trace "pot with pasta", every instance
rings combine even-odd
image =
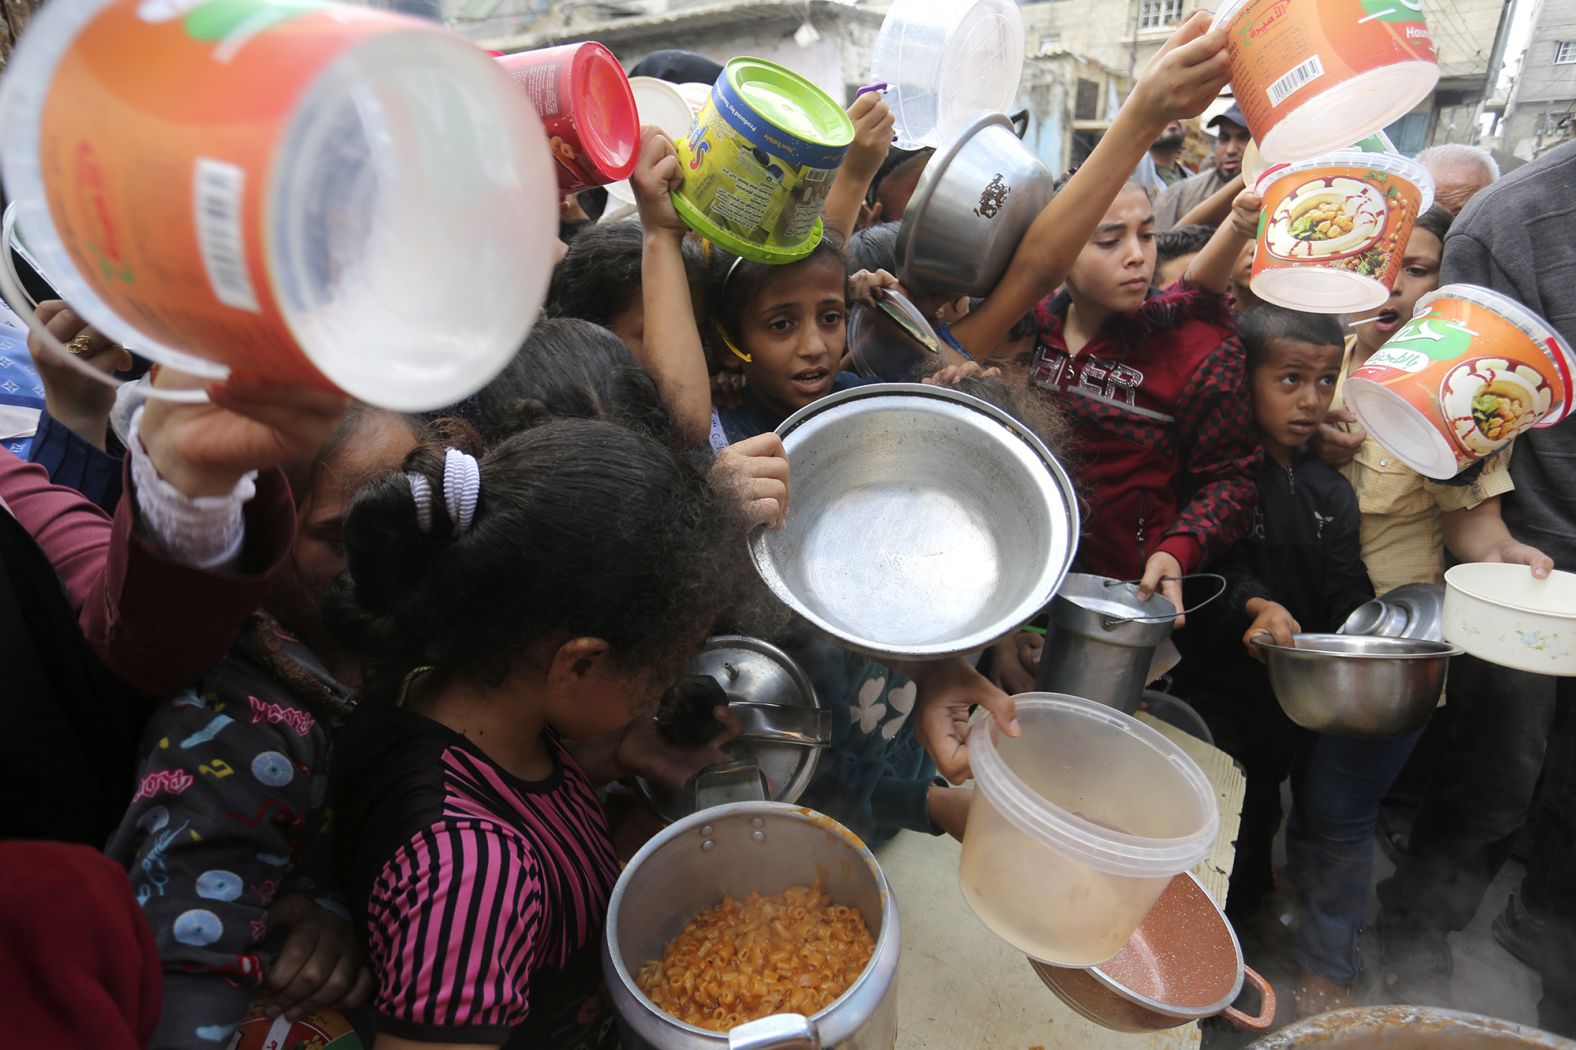
[[[625,1050],[891,1050],[896,1038],[896,982],[900,945],[899,919],[890,888],[873,855],[852,833],[832,819],[802,807],[770,802],[745,802],[709,809],[673,824],[646,844],[628,863],[610,899],[602,962]]]

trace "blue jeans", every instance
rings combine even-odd
[[[1343,987],[1354,983],[1359,973],[1358,938],[1364,919],[1371,884],[1375,830],[1380,804],[1421,736],[1421,732],[1395,739],[1362,739],[1310,734],[1305,735],[1292,776],[1293,808],[1286,828],[1289,871],[1302,896],[1301,922],[1293,946],[1298,965]]]

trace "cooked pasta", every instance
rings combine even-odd
[[[871,959],[875,944],[859,909],[833,904],[818,882],[811,887],[795,887],[768,898],[752,893],[743,903],[726,896],[721,903],[699,914],[667,945],[662,959],[644,964],[636,980],[639,989],[659,1007],[677,1019],[718,1032],[779,1012],[811,1015],[831,1004],[852,984]]]

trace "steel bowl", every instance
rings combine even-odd
[[[1449,658],[1463,651],[1448,643],[1414,639],[1322,634],[1297,634],[1291,648],[1259,640],[1258,645],[1266,657],[1271,682],[1277,698],[1288,717],[1302,727],[1319,732],[1352,737],[1401,737],[1423,727],[1435,708],[1442,693]]]
[[[830,395],[795,413],[778,428],[788,451],[794,492],[785,530],[761,530],[751,540],[751,556],[763,580],[778,598],[817,629],[845,647],[879,659],[933,659],[977,651],[1012,632],[1039,612],[1056,592],[1070,565],[1079,532],[1077,503],[1068,475],[1045,445],[1018,421],[990,404],[950,388],[911,384],[872,384]]]
[[[986,295],[997,286],[1026,231],[1052,198],[1055,179],[1038,157],[1018,138],[1008,117],[1000,114],[983,115],[951,139],[928,161],[905,211],[896,246],[902,284],[914,292],[956,295]]]
[[[1452,1010],[1404,1005],[1380,1005],[1327,1012],[1287,1026],[1250,1044],[1248,1050],[1294,1050],[1311,1046],[1328,1050],[1486,1050],[1535,1047],[1539,1050],[1574,1050],[1576,1043],[1556,1035],[1500,1019]]]
[[[1137,1033],[1166,1029],[1220,1015],[1238,1029],[1264,1030],[1273,1023],[1276,1007],[1275,991],[1263,977],[1245,965],[1235,931],[1194,875],[1184,872],[1174,877],[1122,950],[1106,963],[1090,968],[1061,967],[1030,960],[1039,978],[1066,1004],[1088,1020],[1114,1031]],[[1247,978],[1258,992],[1260,1007],[1253,1016],[1232,1007]]]

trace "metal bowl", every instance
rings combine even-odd
[[[1292,648],[1261,641],[1258,647],[1265,653],[1274,693],[1288,717],[1298,725],[1314,731],[1352,737],[1390,737],[1407,735],[1423,726],[1437,705],[1443,688],[1449,658],[1463,651],[1451,644],[1417,639],[1369,637],[1328,634],[1297,634]]]
[[[954,295],[986,295],[998,284],[1026,231],[1050,200],[1054,191],[1054,177],[1036,155],[1018,138],[1007,116],[987,113],[960,132],[927,163],[904,214],[896,246],[902,282],[910,291]]]
[[[1572,1050],[1573,1042],[1560,1036],[1495,1018],[1451,1010],[1405,1005],[1380,1005],[1327,1012],[1295,1023],[1251,1043],[1248,1050],[1291,1050],[1314,1047],[1330,1050],[1492,1050],[1516,1048],[1538,1048],[1542,1050]]]
[[[778,428],[788,451],[794,491],[785,531],[759,531],[751,541],[751,556],[763,580],[779,599],[823,633],[849,649],[878,658],[930,659],[974,652],[1000,639],[1034,616],[1054,596],[1071,562],[1079,530],[1077,503],[1067,474],[1043,443],[1018,421],[993,406],[954,389],[913,384],[875,384],[833,394],[794,414]]]

